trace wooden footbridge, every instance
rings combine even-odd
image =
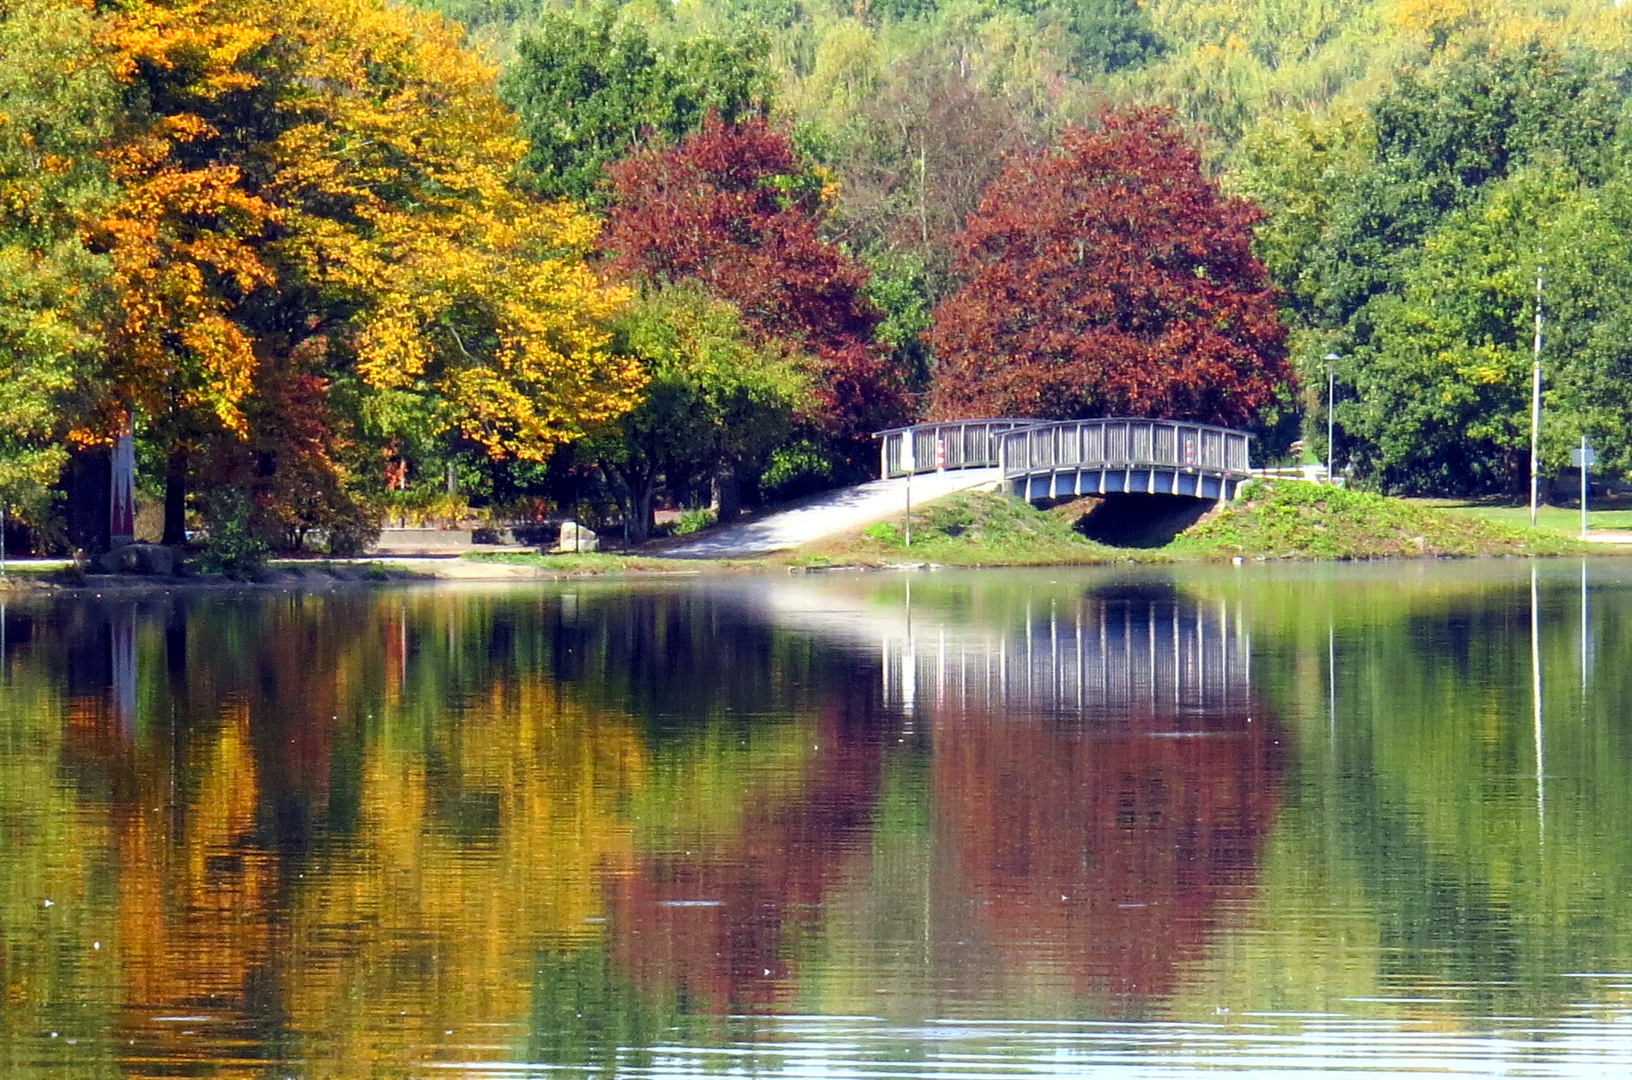
[[[1248,433],[1212,425],[1156,419],[1108,418],[1062,421],[999,419],[965,420],[890,429],[876,434],[881,440],[881,474],[885,478],[956,469],[1000,467],[1004,484],[1017,496],[1033,501],[1083,495],[1126,494],[1175,495],[1214,500],[1232,498],[1238,485],[1250,476]]]

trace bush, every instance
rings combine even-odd
[[[862,529],[862,535],[868,539],[887,544],[894,545],[902,542],[902,534],[900,529],[887,522],[877,522]]]
[[[256,535],[252,522],[252,507],[247,494],[239,487],[225,487],[213,492],[206,501],[205,516],[207,535],[200,561],[205,572],[218,573],[237,580],[250,580],[264,570],[270,549],[266,542]]]
[[[834,469],[830,455],[812,442],[804,439],[772,451],[768,466],[759,479],[759,493],[767,503],[780,502],[832,487],[835,482]]]
[[[328,524],[326,546],[328,555],[339,557],[352,557],[364,554],[368,548],[377,542],[381,531],[378,515],[364,506],[358,506],[355,513],[336,518]]]
[[[705,508],[696,508],[682,511],[672,528],[671,534],[677,536],[688,535],[710,527],[716,524],[716,515],[711,511]]]

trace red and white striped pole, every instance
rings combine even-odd
[[[130,414],[126,413],[114,441],[111,459],[109,522],[109,543],[112,551],[134,542],[134,478],[135,468],[133,430]]]

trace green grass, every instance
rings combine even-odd
[[[1081,501],[1042,511],[1019,499],[995,493],[959,494],[928,505],[913,514],[913,543],[907,547],[900,519],[873,524],[856,534],[809,548],[785,560],[796,566],[920,564],[1014,566],[1143,561],[1250,559],[1362,559],[1429,556],[1453,557],[1577,553],[1585,547],[1567,536],[1394,498],[1297,481],[1249,484],[1239,499],[1202,519],[1161,547],[1123,548],[1093,542],[1074,528],[1090,503]]]
[[[1529,527],[1529,506],[1503,506],[1464,504],[1441,506],[1442,511],[1449,514],[1472,517],[1524,529]],[[1537,528],[1564,536],[1578,536],[1580,528],[1580,510],[1549,506],[1538,507]],[[1632,530],[1632,509],[1592,510],[1589,503],[1588,523],[1591,530]]]
[[[1012,566],[1097,563],[1135,558],[1134,553],[1094,543],[1075,531],[1073,525],[1086,509],[1079,503],[1041,512],[1019,498],[997,493],[960,493],[924,506],[912,514],[912,543],[908,546],[902,520],[872,524],[857,534],[809,549],[793,560],[796,565],[850,564],[881,565],[915,562],[977,566]]]
[[[1562,554],[1580,551],[1583,546],[1547,529],[1533,531],[1508,522],[1365,492],[1286,480],[1248,485],[1236,502],[1182,534],[1164,550],[1175,558],[1222,558],[1359,559],[1397,557]]]

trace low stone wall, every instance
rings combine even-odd
[[[467,529],[406,528],[386,528],[381,530],[380,539],[368,553],[378,555],[454,555],[473,550],[473,531]]]

